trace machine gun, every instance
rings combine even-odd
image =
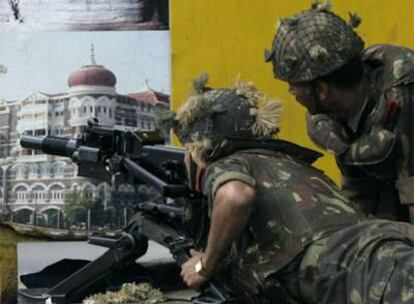
[[[200,199],[185,186],[184,150],[163,145],[164,141],[156,131],[149,132],[106,128],[98,125],[97,120],[90,120],[79,139],[50,136],[40,138],[29,136],[22,136],[20,143],[23,148],[40,150],[47,154],[69,157],[78,165],[78,175],[118,183],[145,184],[153,187],[161,193],[160,199],[155,202],[137,202],[137,212],[123,231],[122,236],[117,239],[98,237],[90,237],[88,242],[110,248],[104,254],[45,291],[25,292],[21,295],[29,299],[45,301],[50,299],[52,303],[77,303],[92,292],[94,283],[108,275],[125,264],[132,263],[146,253],[149,239],[168,248],[179,266],[189,259],[189,250],[194,247],[194,242],[183,223],[184,205],[192,200]],[[221,282],[213,278],[200,290],[200,294],[192,299],[192,303],[233,303],[237,302],[227,287]]]

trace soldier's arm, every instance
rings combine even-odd
[[[207,271],[214,272],[221,259],[226,253],[233,241],[237,239],[246,226],[252,213],[255,196],[255,191],[253,187],[240,181],[234,180],[222,185],[215,193],[212,213],[211,218],[211,224],[208,239],[208,243],[204,254],[202,258],[202,262]]]
[[[213,208],[211,216],[211,221],[207,247],[204,253],[193,251],[190,252],[192,256],[187,262],[182,265],[181,275],[185,283],[192,288],[197,288],[204,284],[215,271],[222,258],[226,255],[228,249],[246,227],[253,209],[255,194],[254,188],[246,183],[236,180],[231,180],[221,184],[215,193],[213,203]],[[197,267],[200,260],[204,273],[198,272]]]

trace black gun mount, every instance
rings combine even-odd
[[[20,292],[20,295],[28,299],[46,301],[49,297],[53,302],[64,303],[77,303],[91,292],[95,283],[122,266],[129,264],[146,253],[149,239],[168,248],[179,266],[189,258],[189,249],[193,248],[195,243],[184,222],[184,209],[192,201],[202,199],[190,191],[186,185],[186,178],[184,162],[184,150],[163,145],[164,141],[157,132],[138,131],[130,129],[113,129],[99,126],[97,120],[91,119],[80,138],[74,139],[62,137],[50,136],[39,138],[23,135],[20,142],[23,148],[40,150],[51,155],[70,157],[78,166],[78,175],[118,183],[145,184],[156,188],[161,194],[157,202],[137,202],[136,207],[137,212],[128,225],[123,230],[123,235],[116,240],[92,237],[89,242],[109,248],[103,255],[78,270],[68,277],[39,294],[35,289]],[[191,301],[198,304],[238,303],[226,285],[214,278],[200,290],[200,294]]]

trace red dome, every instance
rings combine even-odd
[[[111,71],[106,69],[102,66],[98,65],[88,65],[83,67],[78,71],[72,73],[68,80],[69,87],[77,86],[82,85],[101,86],[114,87],[116,83],[116,77]]]

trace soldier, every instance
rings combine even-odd
[[[348,200],[328,177],[310,165],[316,157],[308,150],[283,141],[270,139],[279,131],[281,106],[279,102],[268,99],[251,85],[238,84],[235,88],[213,89],[206,87],[206,78],[201,77],[195,84],[194,91],[176,115],[171,112],[158,116],[159,125],[166,131],[171,125],[186,150],[186,165],[191,187],[205,195],[210,207],[208,213],[211,219],[206,247],[191,252],[192,256],[182,267],[181,275],[188,286],[194,288],[200,287],[212,276],[222,279],[243,298],[240,303],[411,303],[414,299],[414,228],[411,224],[390,222],[385,220],[366,220],[364,215],[353,208]]]
[[[391,45],[375,45],[364,50],[364,42],[353,29],[362,21],[356,14],[350,14],[349,24],[331,11],[329,6],[316,3],[311,9],[281,20],[270,51],[266,51],[266,60],[272,62],[274,77],[289,83],[289,90],[308,111],[307,120],[308,134],[316,144],[334,155],[343,177],[343,188],[351,199],[358,203],[364,212],[385,218],[414,221],[414,138],[413,134],[414,122],[414,54],[412,50]]]

